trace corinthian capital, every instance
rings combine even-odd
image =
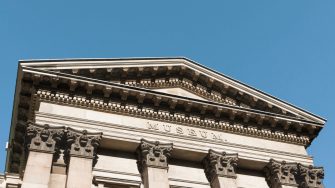
[[[51,127],[47,124],[43,125],[39,125],[32,122],[28,122],[28,126],[26,131],[26,135],[27,139],[26,142],[29,150],[47,152],[54,153],[57,149],[56,145],[62,140],[64,133],[64,127]]]
[[[220,153],[210,149],[209,152],[205,158],[204,157],[203,163],[206,176],[209,182],[213,182],[211,181],[217,176],[232,178],[236,178],[235,169],[237,165],[238,158],[238,154],[228,154],[224,152]]]
[[[66,137],[69,149],[68,150],[69,154],[72,156],[82,157],[91,158],[95,158],[96,156],[96,152],[97,148],[100,144],[100,141],[102,137],[102,133],[101,132],[97,133],[90,133],[85,130],[81,131],[76,130],[74,129],[68,128],[67,130]]]
[[[321,167],[313,167],[312,165],[308,166],[303,165],[298,163],[299,183],[302,188],[323,188],[322,180],[324,179],[324,169]]]
[[[173,145],[172,143],[164,144],[157,141],[155,142],[148,141],[144,139],[141,139],[141,143],[137,149],[137,155],[138,159],[137,163],[138,167],[140,173],[142,173],[145,167],[166,168],[167,170],[168,166],[168,161],[171,154],[172,148],[173,150]]]
[[[270,161],[266,166],[264,170],[266,174],[266,179],[270,187],[273,188],[281,187],[282,185],[286,185],[293,186],[297,187],[298,185],[296,181],[297,171],[297,163],[287,163],[284,161],[280,162],[273,159],[270,159]]]

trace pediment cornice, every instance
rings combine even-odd
[[[186,58],[129,58],[127,59],[75,59],[53,60],[29,60],[21,61],[20,64],[23,68],[33,68],[50,71],[53,71],[81,76],[111,82],[118,82],[122,84],[131,81],[135,81],[138,86],[142,85],[141,80],[151,79],[151,82],[164,79],[177,78],[182,81],[186,80],[193,85],[192,92],[199,94],[203,97],[211,98],[221,96],[223,99],[213,100],[216,102],[233,102],[239,106],[248,107],[263,111],[297,117],[324,124],[325,120],[315,115],[256,89],[215,71],[201,65],[193,61]]]

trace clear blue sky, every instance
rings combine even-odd
[[[0,1],[0,59],[1,63],[0,76],[1,89],[0,98],[1,129],[0,134],[0,171],[4,171],[5,155],[5,143],[8,139],[18,59],[54,58],[91,58],[185,56],[225,74],[328,119],[326,126],[308,150],[310,155],[314,156],[315,164],[324,166],[326,170],[325,183],[327,187],[335,186],[334,141],[335,67],[335,0],[299,0],[261,1],[257,0],[207,1],[119,1],[76,1],[20,1]]]

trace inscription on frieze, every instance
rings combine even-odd
[[[209,131],[205,130],[196,128],[185,127],[187,126],[175,125],[167,124],[163,123],[151,122],[148,121],[147,123],[146,121],[147,127],[150,130],[161,132],[174,134],[184,136],[199,138],[204,139],[213,140],[222,142],[226,142],[228,140],[223,139],[222,134],[218,132],[207,130]]]

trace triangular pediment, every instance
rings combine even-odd
[[[20,65],[27,68],[32,68],[45,71],[58,72],[63,74],[72,75],[113,83],[117,83],[128,86],[142,88],[158,92],[194,99],[213,102],[228,105],[257,110],[269,113],[281,115],[323,123],[325,120],[290,104],[240,82],[185,58],[136,58],[132,59],[85,59],[51,60],[40,60],[22,61]]]
[[[193,93],[181,88],[160,88],[156,89],[151,89],[154,91],[165,93],[169,94],[174,95],[185,97],[193,99],[202,100],[208,101],[208,99],[201,97]]]

